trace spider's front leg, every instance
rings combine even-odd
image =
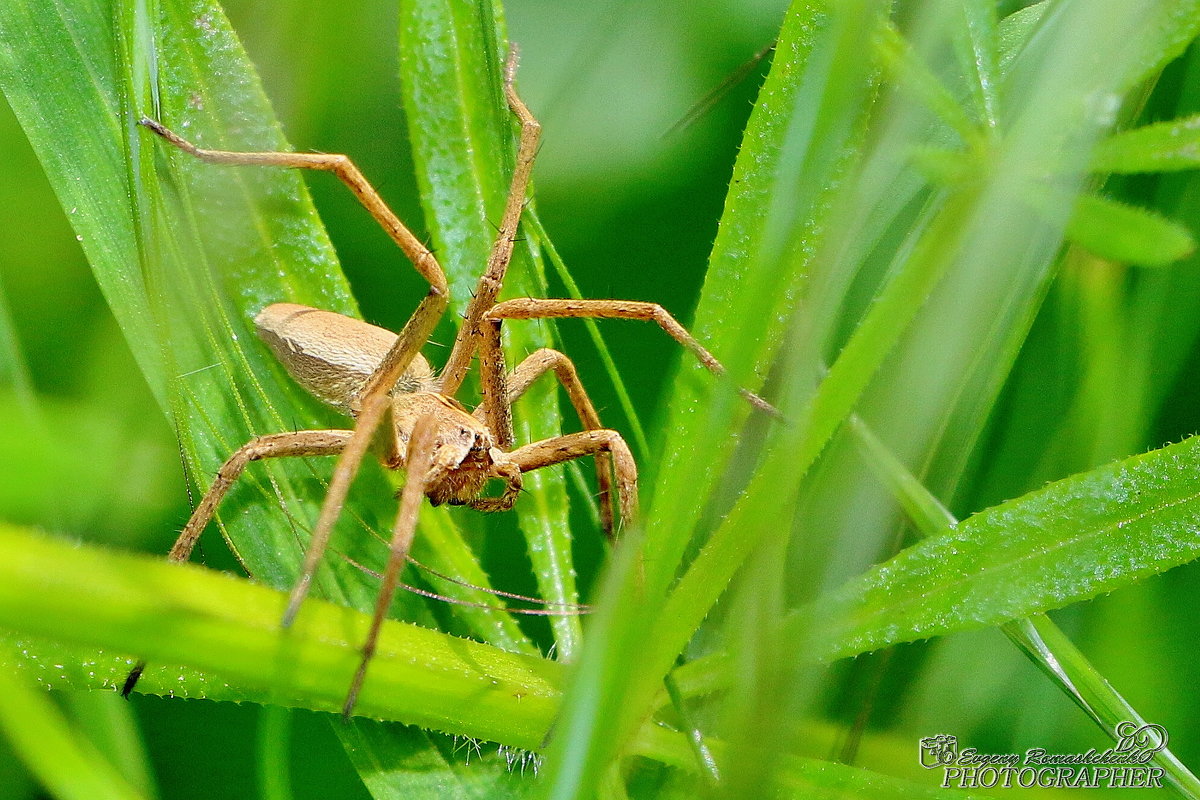
[[[726,368],[702,345],[661,305],[649,302],[617,300],[517,298],[494,305],[485,315],[485,321],[491,321],[498,326],[501,321],[507,319],[591,318],[600,319],[624,319],[656,322],[660,328],[693,354],[708,371],[717,376],[724,376]],[[780,411],[758,395],[740,387],[738,392],[754,407],[776,418],[780,417]]]
[[[519,121],[520,133],[515,165],[503,213],[487,266],[466,309],[463,324],[458,333],[440,380],[440,392],[452,396],[458,391],[476,353],[480,353],[480,375],[485,417],[498,446],[505,450],[512,446],[513,437],[511,413],[505,388],[505,367],[497,336],[484,318],[490,308],[495,305],[511,260],[540,138],[541,126],[518,95],[514,84],[517,65],[517,50],[511,49],[506,62],[504,91],[510,109]]]
[[[438,431],[438,422],[432,415],[424,415],[417,422],[410,437],[405,457],[407,475],[389,547],[389,555],[369,630],[361,649],[361,659],[348,691],[343,707],[343,717],[350,718],[370,662],[374,654],[379,633],[397,589],[400,573],[406,562],[413,540],[421,504],[434,468],[435,443]]]
[[[506,404],[509,408],[541,376],[552,371],[566,392],[584,429],[590,431],[603,430],[603,426],[571,360],[561,352],[548,348],[542,348],[529,355],[506,378],[507,395]],[[614,518],[612,504],[612,456],[608,450],[601,448],[594,453],[597,481],[597,500],[602,528],[610,538],[614,533]],[[492,327],[488,334],[495,338],[484,351],[485,358],[492,352],[498,352],[498,328],[491,322]],[[474,411],[476,417],[483,417],[487,407],[482,405]]]
[[[621,522],[622,526],[627,526],[636,518],[638,509],[637,480],[637,468],[631,452],[619,432],[607,429],[594,429],[555,437],[520,447],[509,454],[509,458],[523,473],[587,456],[598,458],[611,457],[616,478]]]

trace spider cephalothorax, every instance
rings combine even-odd
[[[481,511],[503,511],[512,507],[522,487],[520,470],[511,463],[506,453],[496,446],[492,435],[486,425],[471,415],[457,400],[435,392],[419,392],[394,395],[392,409],[397,446],[397,461],[402,462],[416,424],[423,416],[437,420],[432,449],[432,465],[425,492],[432,504],[468,505]],[[503,480],[506,485],[504,493],[497,497],[483,497],[485,485],[493,479]]]
[[[433,371],[426,360],[418,354],[391,392],[394,439],[383,441],[383,460],[388,469],[404,469],[412,432],[422,416],[435,420],[431,465],[425,492],[432,504],[468,505],[484,511],[501,511],[511,508],[521,488],[520,472],[497,446],[490,429],[454,398],[438,393]],[[350,416],[356,415],[351,403],[397,339],[397,334],[359,320],[298,304],[278,303],[265,307],[255,318],[255,328],[296,382],[318,398]],[[494,478],[505,482],[505,491],[498,497],[483,497],[486,484]]]

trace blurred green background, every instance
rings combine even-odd
[[[675,122],[773,37],[786,5],[782,0],[579,4],[511,0],[506,4],[511,38],[522,46],[521,91],[546,131],[535,177],[538,211],[586,296],[658,301],[686,321],[698,294],[740,135],[765,64],[693,124],[667,136]],[[0,288],[25,364],[4,366],[0,426],[0,517],[116,546],[163,552],[190,511],[175,445],[94,285],[74,236],[10,112],[1,108],[0,198],[7,217],[0,229]],[[1117,269],[1068,268],[1051,290],[976,461],[975,478],[960,487],[955,511],[965,514],[1085,468],[1194,433],[1197,415],[1195,335],[1184,321],[1174,341],[1184,368],[1141,375],[1158,393],[1144,404],[1122,394],[1121,358],[1094,357],[1095,337],[1145,278]],[[405,220],[422,229],[398,96],[393,2],[359,2],[352,18],[332,4],[280,0],[267,12],[251,1],[226,3],[295,148],[349,153]],[[981,749],[997,752],[1034,744],[1061,751],[1095,746],[1096,731],[1080,712],[1001,636],[987,630],[900,649],[838,667],[847,677],[827,700],[829,718],[846,723],[871,708],[879,749],[872,766],[915,774],[916,737],[951,730]],[[1176,753],[1188,764],[1200,764],[1200,670],[1192,654],[1200,603],[1200,571],[1192,565],[1056,615],[1055,619],[1145,716],[1168,727]],[[256,781],[255,741],[264,712],[256,707],[133,698],[162,795],[175,798],[248,795]],[[318,179],[309,182],[367,319],[387,327],[399,327],[423,287],[377,227],[337,183]],[[292,786],[297,797],[366,796],[320,714],[296,713]],[[662,413],[655,402],[676,346],[650,326],[611,323],[603,330],[638,407],[650,422]],[[1167,118],[1198,109],[1193,51],[1148,94],[1147,119]],[[1185,209],[1195,190],[1192,176],[1121,181],[1113,192],[1140,203],[1171,196]],[[38,796],[8,754],[0,751],[0,797]],[[559,327],[585,378],[598,370],[581,327]],[[627,428],[605,381],[593,382],[594,399],[607,425]],[[202,552],[205,563],[224,568],[233,563],[214,536]],[[1182,300],[1193,296],[1188,263],[1171,289]]]

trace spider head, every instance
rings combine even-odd
[[[424,416],[433,416],[437,422],[437,432],[434,439],[433,468],[425,493],[432,504],[473,505],[490,499],[481,497],[486,483],[493,478],[500,478],[512,485],[504,453],[496,447],[491,433],[483,423],[470,415],[462,405],[452,398],[431,391],[396,395],[393,408],[399,453],[402,461],[407,458],[408,443],[417,420]],[[520,483],[518,473],[516,485],[518,490]]]

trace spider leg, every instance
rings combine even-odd
[[[598,429],[563,435],[522,446],[509,454],[509,459],[522,473],[586,456],[608,455],[612,458],[618,493],[621,525],[626,526],[636,517],[638,508],[636,464],[626,443],[616,430]]]
[[[557,350],[542,348],[529,355],[507,376],[507,401],[508,407],[529,389],[531,384],[545,373],[553,371],[566,392],[585,430],[599,430],[603,428],[593,404],[577,374],[574,364],[567,356]],[[607,450],[600,450],[595,453],[598,493],[598,501],[603,529],[610,537],[613,533],[612,480],[612,456]],[[486,407],[482,405],[473,413],[479,418],[486,412]]]
[[[467,307],[464,322],[457,336],[441,378],[440,391],[448,395],[455,395],[469,368],[472,357],[480,346],[480,325],[486,312],[495,304],[511,259],[541,132],[541,126],[518,95],[514,85],[517,62],[516,48],[510,50],[506,63],[504,89],[509,108],[519,121],[520,131],[515,167],[500,224],[486,268]],[[503,366],[481,364],[485,402],[498,406],[503,403],[504,393],[487,395],[503,382]],[[495,435],[502,436],[502,430],[492,430]]]
[[[189,558],[201,534],[222,500],[250,462],[272,458],[339,455],[353,434],[347,430],[307,430],[266,435],[254,438],[232,454],[219,469],[215,479],[198,504],[168,554],[168,560],[182,563]],[[131,670],[122,688],[122,694],[126,696],[132,691],[147,663],[142,660]]]
[[[633,301],[517,298],[496,304],[485,313],[485,320],[567,318],[631,319],[655,322],[669,335],[697,357],[701,364],[713,374],[720,376],[725,374],[726,368],[668,312],[656,303]],[[738,390],[753,407],[776,417],[781,416],[776,408],[757,395],[745,389]]]
[[[436,418],[431,415],[424,415],[416,422],[407,449],[407,478],[401,494],[400,505],[393,529],[389,555],[369,630],[361,649],[361,660],[350,686],[343,708],[343,717],[350,718],[371,659],[374,655],[379,633],[397,589],[400,573],[405,564],[414,536],[420,508],[433,466],[433,453],[438,424]]]

